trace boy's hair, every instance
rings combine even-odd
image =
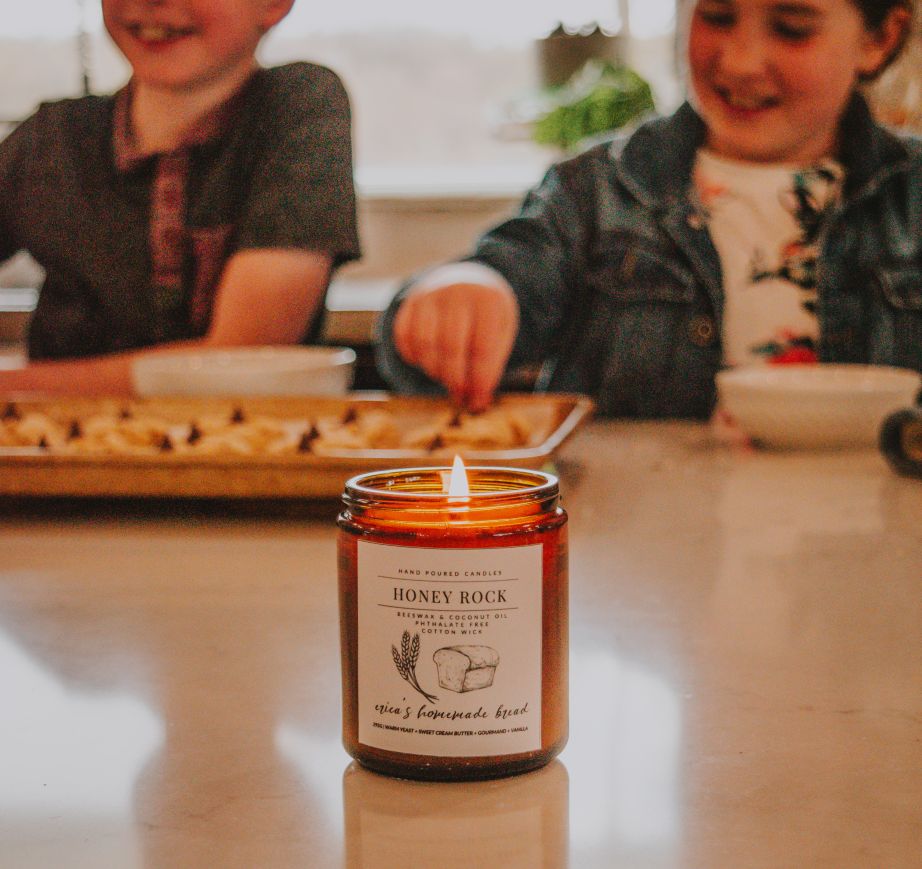
[[[892,10],[901,8],[909,11],[911,23],[915,12],[915,0],[851,0],[864,19],[866,26],[871,30],[879,29],[884,23],[888,15]],[[905,29],[899,42],[894,50],[876,70],[862,77],[865,82],[875,79],[899,57],[909,37],[912,27],[910,23]]]

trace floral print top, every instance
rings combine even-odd
[[[728,365],[816,361],[816,346],[819,329],[816,316],[816,267],[824,219],[840,199],[844,174],[841,165],[831,160],[809,167],[744,163],[722,158],[702,149],[698,153],[693,177],[700,211],[706,221],[721,262],[725,300],[723,324],[724,362]]]

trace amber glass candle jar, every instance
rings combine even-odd
[[[558,482],[551,474],[515,469],[476,467],[468,469],[469,496],[445,495],[447,469],[425,468],[382,471],[353,478],[346,484],[339,524],[339,581],[343,690],[343,739],[346,750],[360,763],[378,771],[409,778],[443,780],[491,778],[542,767],[562,749],[567,739],[568,594],[566,516],[559,504]]]

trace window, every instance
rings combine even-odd
[[[672,59],[675,0],[470,0],[456,4],[433,3],[428,0],[394,0],[386,4],[365,0],[328,4],[298,0],[291,14],[263,43],[262,58],[267,65],[305,58],[328,65],[342,75],[353,101],[358,174],[382,171],[423,173],[466,172],[533,179],[555,154],[530,143],[526,131],[511,123],[509,107],[536,90],[538,82],[535,40],[551,31],[559,20],[574,30],[596,20],[612,32],[630,29],[626,60],[651,81],[662,108],[669,110],[678,102]],[[27,115],[39,100],[79,94],[82,89],[81,67],[86,69],[93,92],[112,91],[124,81],[128,70],[103,34],[98,0],[33,0],[8,11],[0,27],[0,119],[11,120]]]

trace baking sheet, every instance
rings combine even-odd
[[[0,448],[0,496],[100,497],[259,498],[332,498],[341,495],[346,480],[359,473],[389,468],[451,464],[449,459],[422,449],[380,449],[344,450],[331,454],[247,455],[197,454],[115,455],[57,454],[37,448]],[[123,412],[155,414],[181,423],[205,415],[230,415],[236,411],[291,420],[347,413],[350,409],[382,408],[393,414],[397,426],[409,431],[431,421],[451,407],[445,399],[396,397],[383,393],[353,393],[342,397],[308,397],[192,399],[188,398],[116,399],[15,399],[15,405],[22,411],[34,410],[62,420]],[[459,450],[466,463],[531,468],[541,468],[592,413],[594,403],[582,396],[555,394],[504,395],[497,403],[527,418],[532,430],[528,445],[508,450]]]

